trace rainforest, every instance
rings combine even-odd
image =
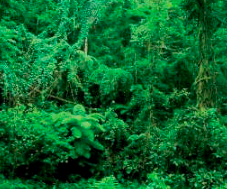
[[[227,0],[0,0],[0,189],[227,189]]]

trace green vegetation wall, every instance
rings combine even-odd
[[[227,162],[226,156],[227,128],[226,114],[227,76],[227,4],[226,0],[215,1],[210,0],[62,0],[2,0],[0,4],[0,152],[0,186],[7,188],[14,187],[15,183],[21,183],[20,188],[45,187],[100,188],[142,188],[226,188],[227,179],[226,168]]]

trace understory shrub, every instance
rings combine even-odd
[[[204,111],[199,111],[191,108],[179,111],[176,111],[173,119],[169,122],[168,127],[165,128],[165,138],[160,145],[159,152],[161,157],[165,163],[164,171],[170,174],[179,174],[183,176],[184,185],[190,188],[210,188],[214,185],[224,184],[223,183],[226,177],[225,168],[226,170],[227,136],[227,130],[226,126],[222,125],[218,119],[218,114],[215,109],[211,109]],[[176,182],[174,182],[170,185],[174,188]],[[179,177],[177,183],[181,182]]]
[[[112,148],[106,150],[109,152],[107,162],[111,163],[108,167],[112,166],[112,170],[119,182],[124,182],[127,180],[139,180],[141,183],[146,182],[152,188],[154,184],[152,179],[159,178],[163,181],[163,186],[174,188],[210,188],[223,185],[226,179],[226,172],[227,134],[227,128],[219,119],[219,115],[215,109],[211,109],[204,111],[199,111],[194,108],[185,108],[187,109],[175,110],[174,117],[167,122],[165,127],[156,125],[147,126],[147,130],[137,134],[130,134],[130,127],[126,127],[127,129],[125,133],[123,128],[118,135],[114,134],[114,127],[109,132],[119,140],[115,140],[121,142],[119,146],[124,148],[117,148],[118,145],[108,145]],[[108,134],[106,139],[108,139],[114,143],[111,144],[116,144],[114,138],[112,140]],[[113,119],[110,123],[114,123]],[[149,180],[150,176],[153,178]],[[121,140],[122,136],[124,140]],[[157,173],[154,172],[155,169]]]
[[[70,174],[77,173],[88,177],[93,172],[98,169],[97,164],[101,158],[102,151],[104,150],[103,146],[98,141],[96,135],[105,129],[99,124],[104,118],[99,113],[87,114],[83,106],[81,105],[76,105],[72,110],[58,113],[50,113],[31,107],[30,109],[26,110],[24,106],[20,106],[6,110],[0,112],[1,119],[0,124],[0,134],[1,142],[0,146],[1,150],[0,159],[4,163],[0,165],[2,173],[7,176],[17,176],[38,178],[44,180],[52,180],[52,177],[63,179],[67,179]]]

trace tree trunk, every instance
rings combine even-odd
[[[209,59],[211,47],[211,41],[210,39],[212,35],[208,28],[208,24],[209,20],[208,19],[209,9],[206,0],[197,0],[200,7],[199,18],[199,71],[196,80],[197,88],[196,92],[197,98],[197,104],[199,108],[201,110],[209,108],[214,107],[216,103],[215,104],[214,92],[217,91],[213,89],[214,77],[213,71],[211,70],[212,66],[212,62],[209,62]]]

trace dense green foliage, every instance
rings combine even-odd
[[[6,189],[49,188],[74,188],[119,189],[123,188],[154,189],[187,188],[222,189],[227,188],[227,104],[227,18],[227,0],[87,0],[2,0],[0,4],[0,188]]]

